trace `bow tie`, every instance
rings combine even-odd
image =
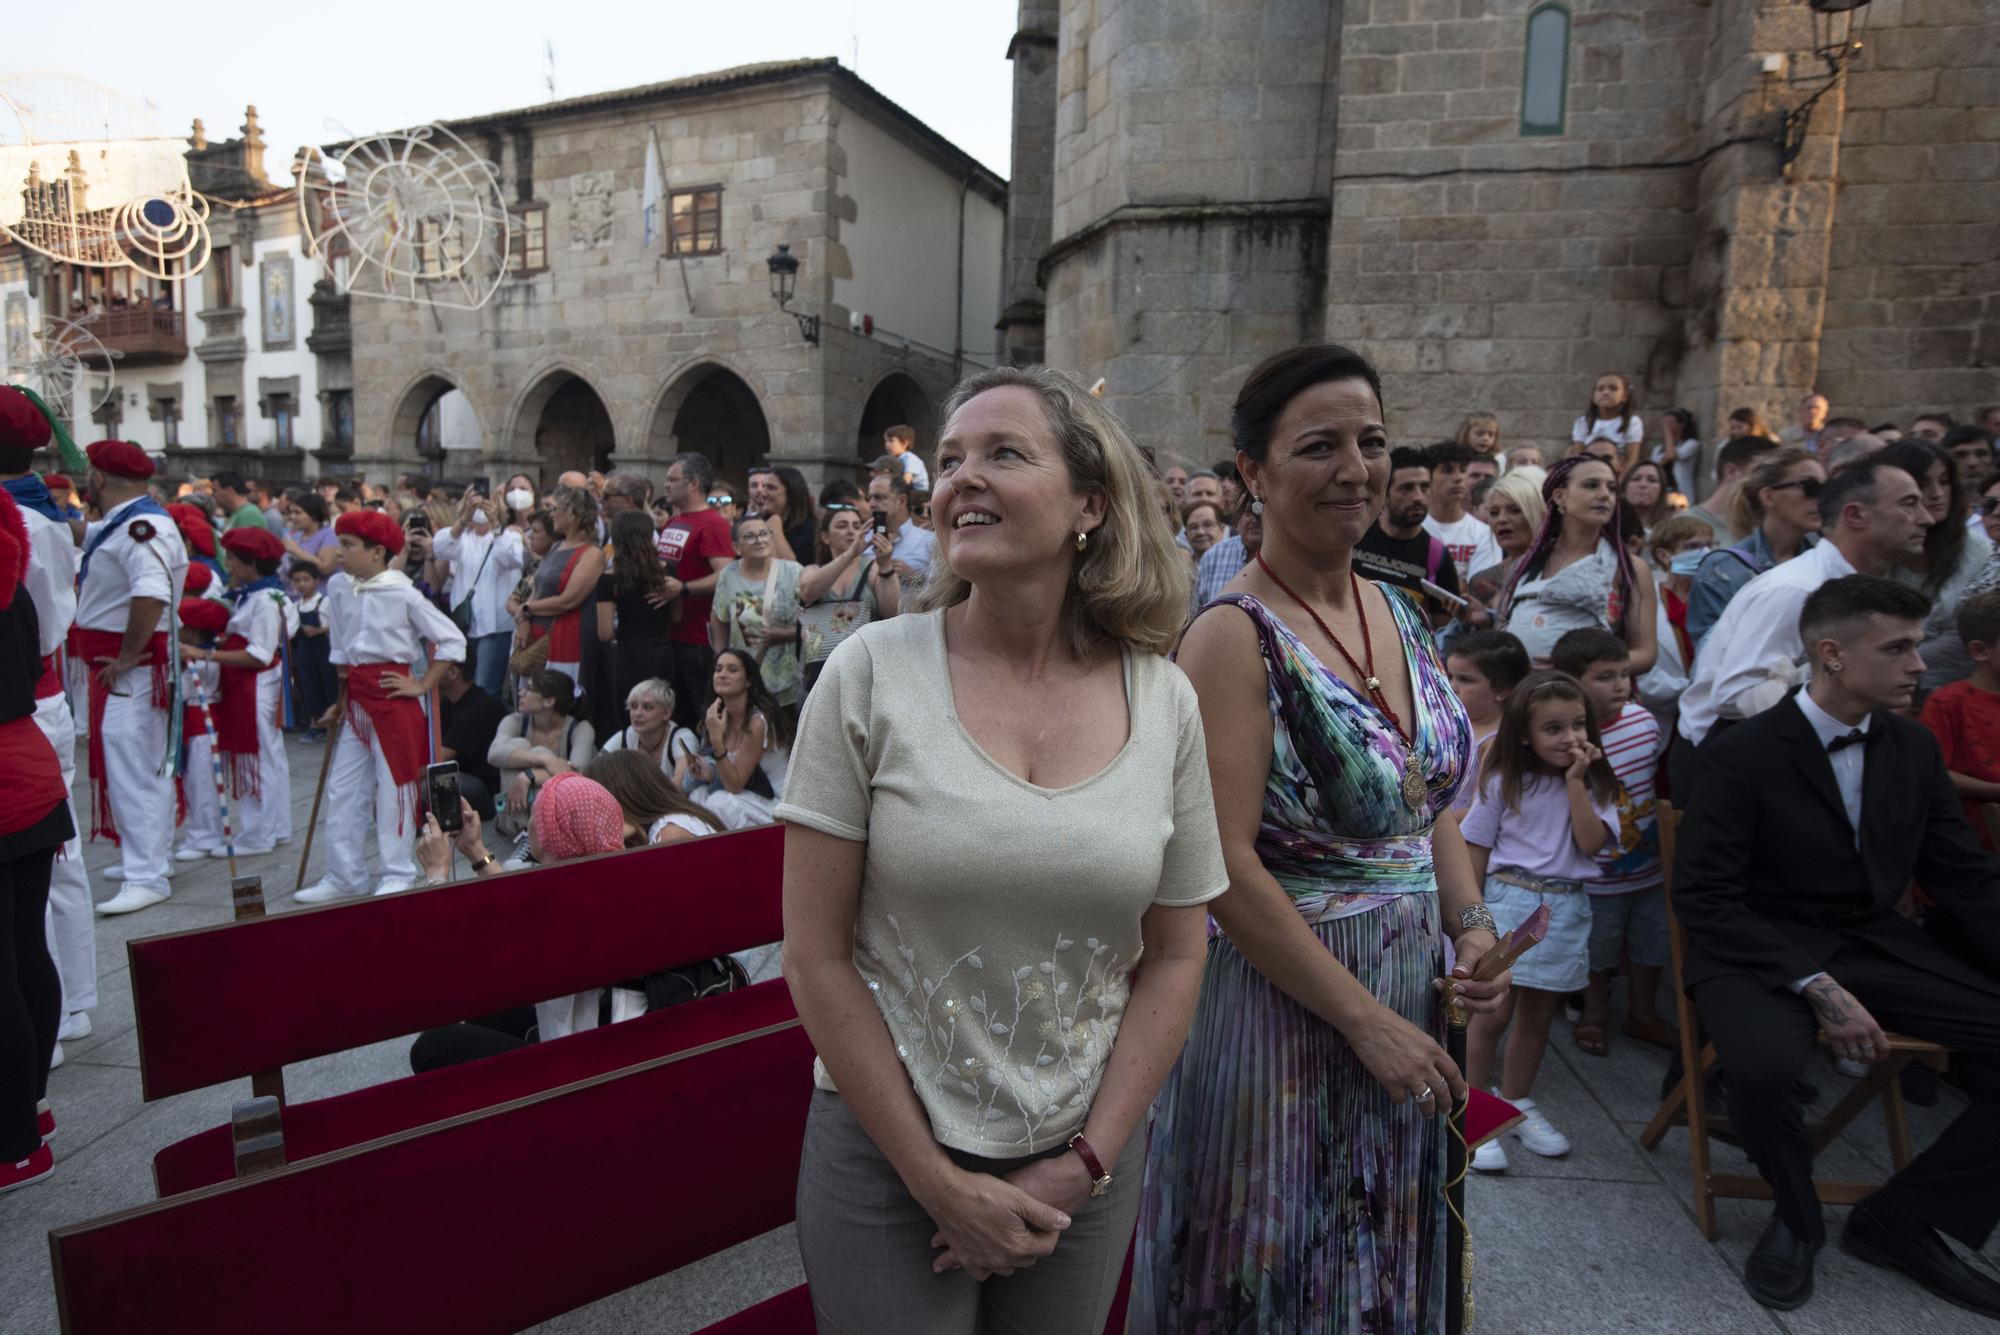
[[[1826,747],[1829,754],[1836,753],[1846,747],[1858,744],[1863,744],[1868,740],[1870,733],[1857,728],[1832,740]]]

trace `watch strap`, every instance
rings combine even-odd
[[[1095,1152],[1080,1131],[1067,1142],[1067,1147],[1081,1158],[1093,1181],[1093,1195],[1100,1195],[1110,1179],[1110,1175]]]

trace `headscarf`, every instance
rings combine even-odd
[[[545,860],[560,861],[623,849],[624,821],[622,809],[609,791],[600,784],[572,771],[550,777],[536,796],[530,818],[531,828]]]

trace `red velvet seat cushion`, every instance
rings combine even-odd
[[[808,1287],[800,1285],[701,1329],[694,1335],[812,1335],[816,1328]]]
[[[781,938],[782,827],[771,826],[504,875],[133,941],[128,945],[145,1097],[155,1099],[564,994],[681,963],[768,944]]]
[[[421,1074],[325,1099],[287,1105],[283,1118],[287,1160],[293,1162],[474,1111],[796,1017],[784,980],[774,979],[758,985],[478,1061]],[[225,1124],[166,1146],[155,1156],[154,1169],[158,1194],[164,1198],[235,1177],[231,1129]]]

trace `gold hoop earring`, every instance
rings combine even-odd
[[[1084,531],[1078,531],[1076,535],[1076,548],[1080,553],[1086,549],[1087,541],[1087,533]]]

